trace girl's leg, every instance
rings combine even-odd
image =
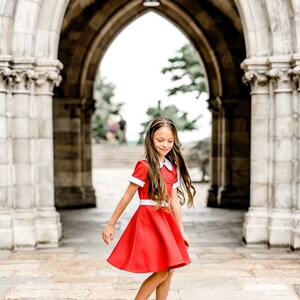
[[[153,292],[157,287],[159,285],[165,280],[166,280],[169,274],[168,270],[160,272],[158,272],[154,273],[145,280],[141,286],[135,298],[135,300],[147,300]]]
[[[170,269],[168,272],[168,276],[164,281],[160,283],[156,289],[156,300],[166,300],[168,295],[171,283],[171,280],[174,273],[174,269]]]

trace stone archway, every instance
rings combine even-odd
[[[242,71],[239,64],[246,55],[241,23],[238,21],[232,22],[228,15],[224,15],[218,8],[208,3],[197,7],[200,13],[196,19],[191,11],[194,6],[187,3],[178,4],[171,1],[164,1],[155,11],[171,22],[186,34],[198,51],[207,74],[210,95],[209,106],[214,115],[213,128],[213,173],[209,201],[209,206],[234,207],[249,207],[249,179],[250,99],[248,89],[241,81]],[[56,191],[56,200],[58,205],[62,207],[84,205],[92,205],[95,201],[92,191],[90,175],[91,159],[89,145],[90,128],[89,124],[93,99],[93,86],[100,61],[112,40],[120,31],[136,18],[150,11],[142,5],[140,1],[100,4],[93,3],[83,7],[79,20],[76,2],[66,11],[65,21],[62,27],[62,34],[59,55],[60,60],[65,64],[62,73],[65,80],[59,88],[54,103],[54,114],[57,106],[58,121],[64,118],[64,124],[74,124],[78,122],[75,141],[67,147],[59,144],[60,140],[65,144],[68,139],[66,129],[58,125],[56,144],[58,151],[56,156],[57,172],[55,177],[64,180],[69,171],[69,166],[78,168],[68,176],[68,180],[73,176],[73,186],[63,186],[65,182],[57,182]],[[232,4],[228,4],[226,9],[231,10],[234,14],[231,18],[236,19],[238,15]],[[64,148],[72,150],[72,154],[60,151]],[[84,149],[78,139],[84,141]],[[102,16],[109,16],[109,22]],[[66,107],[70,108],[70,113],[66,112]],[[64,165],[69,155],[69,163]],[[189,9],[183,11],[182,5]],[[234,39],[235,47],[230,44]],[[207,21],[201,23],[202,18]],[[85,178],[86,182],[80,181]],[[217,21],[214,15],[218,17]]]
[[[3,0],[0,9],[1,22],[0,71],[0,166],[1,170],[0,197],[0,247],[9,249],[16,248],[33,248],[45,246],[57,246],[61,235],[61,225],[54,204],[55,197],[58,205],[93,205],[94,197],[91,182],[89,131],[89,119],[93,106],[91,91],[98,63],[115,35],[131,21],[146,12],[140,0],[126,1],[46,0]],[[273,246],[290,246],[295,249],[300,247],[300,193],[299,91],[300,39],[300,8],[297,0],[220,1],[214,0],[200,1],[164,0],[157,11],[184,31],[199,52],[208,75],[210,92],[209,107],[213,113],[212,152],[212,177],[209,205],[230,207],[248,205],[250,180],[250,207],[244,222],[244,238],[247,243],[267,243]],[[56,92],[52,114],[52,89],[61,82],[60,72],[63,80]],[[251,108],[248,88],[241,84],[242,76],[251,89]],[[251,123],[251,152],[249,161],[250,133],[250,119]],[[53,124],[54,128],[54,161],[53,156]],[[76,203],[69,202],[75,195]],[[57,192],[54,197],[54,179]]]

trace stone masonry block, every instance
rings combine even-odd
[[[12,122],[12,133],[13,137],[18,138],[29,138],[30,136],[30,119],[28,118],[14,118]]]
[[[274,202],[276,206],[276,207],[286,209],[290,209],[290,208],[292,204],[292,185],[289,183],[278,183],[274,185]]]
[[[35,141],[35,150],[36,156],[35,158],[37,163],[43,163],[41,164],[48,163],[53,163],[53,140],[51,139],[39,139]]]
[[[34,136],[36,138],[49,138],[51,139],[53,135],[52,123],[52,119],[41,119],[35,118],[37,119],[32,120],[32,131],[33,129],[32,136]]]
[[[28,139],[14,139],[13,142],[13,159],[14,163],[20,164],[21,163],[29,163],[30,161],[30,140]]]
[[[268,166],[268,159],[264,160],[251,161],[251,181],[256,183],[260,183],[265,184],[263,183],[268,183],[268,179],[269,171],[267,167],[261,167],[264,166]]]
[[[269,145],[268,140],[260,141],[262,140],[253,140],[251,143],[251,159],[254,160],[260,160],[262,159],[266,160],[269,156],[268,152],[269,150]]]
[[[268,138],[268,134],[269,120],[266,118],[254,118],[252,119],[251,136],[252,140],[264,140]]]
[[[8,184],[9,170],[9,166],[5,164],[0,164],[0,186],[6,186]]]
[[[289,93],[281,93],[275,96],[275,115],[278,116],[291,116],[292,114],[292,101],[290,98],[290,97]]]
[[[268,184],[266,183],[258,183],[252,182],[250,186],[250,194],[251,200],[249,201],[254,203],[258,206],[262,206],[266,205],[267,202],[268,204]]]
[[[15,164],[17,165],[13,165],[13,180],[14,184],[29,185],[33,183],[34,167],[33,165],[29,164]]]
[[[277,161],[276,163],[275,161],[274,176],[274,182],[275,184],[282,183],[287,183],[291,182],[293,176],[292,171],[292,163],[291,161],[287,161],[281,162],[282,161]]]
[[[54,181],[53,169],[53,165],[51,164],[39,164],[36,168],[36,174],[35,183],[53,183]]]
[[[292,140],[287,138],[283,138],[281,139],[277,139],[275,142],[275,157],[276,161],[291,161],[293,158],[293,147]]]
[[[30,116],[34,118],[36,117],[41,118],[47,118],[51,119],[52,117],[52,97],[45,95],[40,95],[35,97],[34,97],[31,99],[30,100],[31,109],[30,110]]]
[[[262,94],[257,95],[253,94],[251,100],[252,105],[251,108],[251,114],[256,117],[258,117],[269,116],[270,110],[270,104],[269,95],[260,95]]]
[[[0,93],[0,117],[5,117],[6,115],[6,94],[2,93]]]
[[[275,136],[281,138],[288,137],[292,136],[293,132],[293,121],[291,117],[289,116],[285,117],[276,117],[275,120]]]
[[[7,121],[5,117],[0,117],[0,138],[6,138],[8,136],[7,131]]]
[[[20,94],[16,94],[13,98],[13,116],[16,117],[29,117],[29,95]]]
[[[30,185],[19,185],[15,187],[14,191],[14,195],[15,203],[14,202],[15,209],[27,209],[31,208],[35,205],[35,201],[34,186]]]
[[[53,207],[54,205],[54,187],[53,183],[50,182],[48,183],[43,182],[36,185],[36,202],[39,207]]]
[[[1,187],[0,188],[0,208],[5,208],[7,205],[7,187],[3,186]]]
[[[7,151],[7,141],[4,139],[0,139],[0,164],[4,164],[8,162]]]

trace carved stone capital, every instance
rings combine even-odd
[[[217,98],[212,98],[207,100],[208,106],[209,111],[213,114],[211,115],[218,115],[219,112],[221,108],[221,101],[219,97],[215,97]]]
[[[269,78],[268,78],[266,70],[262,71],[258,71],[250,70],[248,72],[247,70],[242,78],[242,79],[245,84],[250,84],[251,88],[251,94],[268,94],[269,92],[269,85],[268,87],[269,82]]]
[[[299,93],[300,91],[300,67],[299,65],[295,67],[294,66],[292,73],[293,71],[293,80],[295,84],[298,91]]]
[[[279,92],[291,92],[292,90],[292,80],[293,70],[291,69],[287,69],[271,68],[267,73],[267,74],[271,79],[274,83],[274,91],[278,93]]]
[[[8,61],[8,57],[4,57],[7,59],[2,61],[0,56],[0,91],[5,92],[11,92],[15,94],[24,93],[30,93],[38,95],[53,95],[53,90],[54,86],[58,86],[62,79],[59,74],[62,64],[58,61],[52,61],[48,62],[44,61],[36,63],[33,58],[26,58],[14,60],[12,58]]]
[[[62,79],[62,78],[58,71],[50,70],[48,71],[37,71],[36,73],[35,88],[35,93],[38,95],[53,95],[53,91],[54,87],[59,85]]]
[[[11,68],[7,67],[4,67],[0,69],[0,92],[6,92],[11,89],[13,80],[12,73],[12,72]]]
[[[12,75],[11,75],[13,79],[12,85],[14,94],[25,94],[30,92],[33,88],[34,82],[37,78],[36,73],[31,69],[13,69],[12,71]]]

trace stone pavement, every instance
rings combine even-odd
[[[117,170],[106,170],[96,169],[94,173],[94,184],[98,198],[97,208],[92,208],[60,211],[63,228],[63,236],[61,247],[53,249],[42,249],[35,251],[0,251],[0,299],[91,299],[122,300],[133,299],[138,287],[149,274],[134,274],[115,269],[107,263],[106,259],[137,205],[137,198],[132,201],[117,225],[116,237],[114,243],[108,246],[101,242],[101,230],[127,186],[127,180],[132,170],[125,169]],[[197,184],[197,193],[195,209],[183,209],[183,217],[186,231],[192,242],[189,252],[193,264],[175,271],[168,300],[289,300],[300,299],[300,253],[284,249],[268,249],[264,246],[246,247],[242,241],[242,225],[244,211],[205,208],[206,184]]]

